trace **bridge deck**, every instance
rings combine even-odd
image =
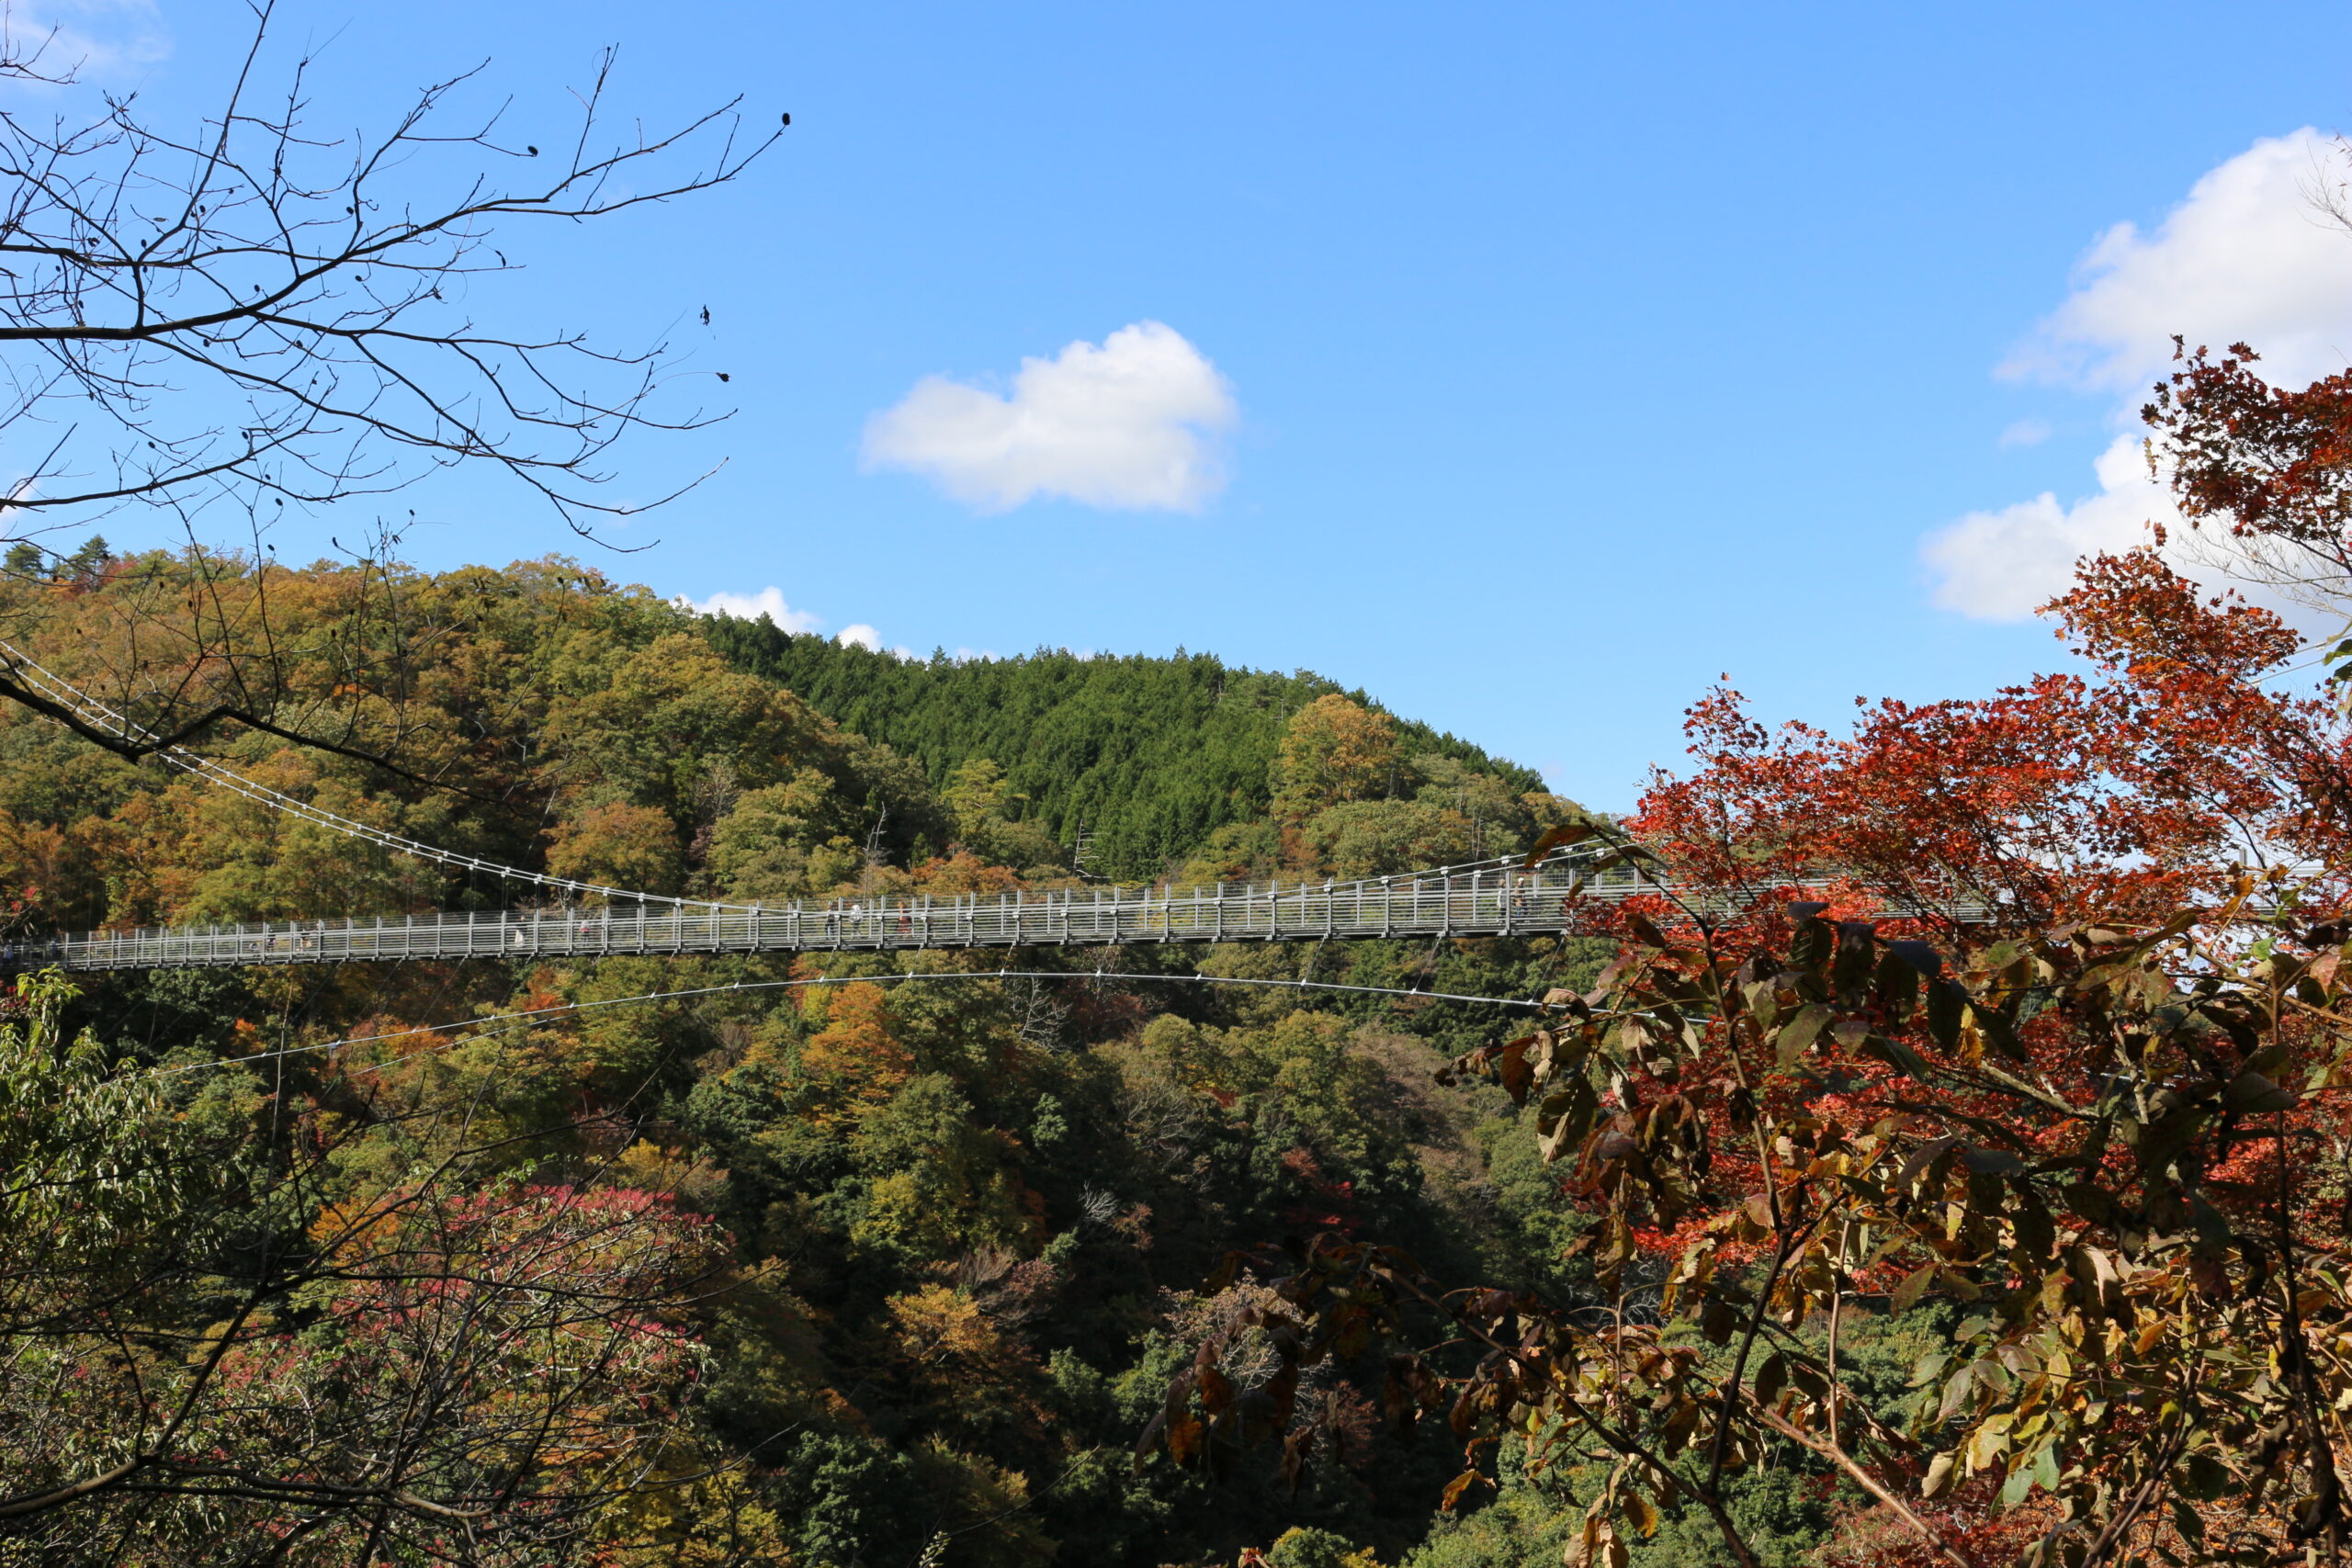
[[[1108,945],[1136,942],[1341,940],[1535,935],[1567,930],[1571,904],[1668,891],[1632,864],[1597,873],[1563,860],[1530,870],[1500,864],[1347,882],[1230,884],[1201,888],[1113,887],[939,897],[852,898],[777,906],[626,903],[485,912],[96,931],[0,945],[0,965],[87,970],[483,958],[519,960],[578,956]],[[1985,918],[1984,908],[1953,905],[1937,913],[1962,922]]]
[[[1571,868],[1548,864],[1532,871],[1507,867],[1343,882],[1236,884],[1196,889],[1127,887],[938,897],[844,899],[773,907],[620,904],[505,911],[135,930],[67,935],[0,947],[0,958],[14,965],[102,969],[597,955],[1100,945],[1159,942],[1293,941],[1538,934],[1564,930],[1571,898],[1623,897],[1657,887],[1631,867],[1581,878]]]

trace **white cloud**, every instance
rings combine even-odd
[[[85,81],[101,81],[164,61],[172,53],[171,39],[152,0],[0,0],[0,28],[11,56],[29,62],[35,79],[11,85],[38,87],[43,79],[72,77]]]
[[[922,473],[953,498],[989,513],[1010,509],[1042,494],[1103,508],[1196,511],[1223,489],[1225,478],[1217,435],[1233,425],[1238,412],[1227,382],[1192,344],[1162,322],[1142,321],[1111,333],[1101,345],[1073,342],[1055,359],[1025,358],[1006,396],[938,376],[925,377],[900,403],[874,416],[865,431],[864,465]]]
[[[2151,519],[2175,525],[2178,517],[2165,489],[2150,479],[2140,443],[2129,435],[2117,438],[2094,465],[2100,491],[2071,506],[2062,506],[2052,492],[1995,511],[1973,513],[1923,541],[1922,557],[1940,577],[1933,596],[1937,604],[1980,619],[2021,620],[2070,586],[2077,557],[2087,552],[2125,550],[2146,541]]]
[[[2121,433],[2094,463],[2098,491],[2067,506],[2050,493],[1997,510],[1972,513],[1922,541],[1921,555],[1938,579],[1937,604],[1981,619],[2018,620],[2070,586],[2075,560],[2085,552],[2132,547],[2147,540],[2151,521],[2166,526],[2175,567],[2210,582],[2228,576],[2211,529],[2199,534],[2182,525],[2166,490],[2148,471],[2135,413],[2171,360],[2173,334],[2218,348],[2243,339],[2259,350],[2266,378],[2297,387],[2352,364],[2352,239],[2315,209],[2313,195],[2340,154],[2332,140],[2308,129],[2261,141],[2205,175],[2151,234],[2124,222],[2101,234],[2077,268],[2073,291],[2002,366],[1999,372],[2120,395],[2113,415]],[[2003,433],[2002,445],[2026,444],[2027,420]]]
[[[2002,431],[1998,438],[1998,446],[2004,448],[2038,446],[2053,434],[2048,422],[2037,419],[2026,419],[2012,423]]]
[[[779,588],[771,585],[752,595],[719,591],[702,602],[683,598],[677,601],[704,615],[724,615],[752,621],[764,615],[779,628],[793,635],[818,632],[825,623],[822,618],[806,611],[792,609],[786,602]]]
[[[2301,385],[2352,364],[2352,241],[2314,207],[2313,197],[2338,155],[2333,140],[2307,128],[2284,137],[2264,140],[2205,175],[2151,235],[2124,221],[2102,233],[2077,266],[2075,289],[2001,367],[2004,373],[2132,393],[2133,405],[2171,359],[2173,333],[2220,349],[2239,339],[2256,346],[2271,378]]]
[[[778,587],[769,586],[751,595],[720,591],[699,602],[682,595],[672,601],[679,606],[706,615],[724,614],[741,619],[756,619],[763,614],[780,629],[797,636],[820,633],[827,622],[816,614],[789,607]],[[853,623],[835,635],[834,641],[876,652],[886,650],[877,629],[868,623]],[[910,648],[893,645],[887,650],[899,659],[911,660],[916,657]]]
[[[894,645],[885,649],[876,628],[870,625],[860,623],[844,627],[834,639],[839,645],[859,647],[870,652],[880,653],[886,651],[901,661],[915,661],[918,657],[911,649],[903,645]]]

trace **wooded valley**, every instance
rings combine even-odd
[[[1330,1225],[1398,1241],[1464,1278],[1532,1280],[1574,1221],[1487,1095],[1439,1090],[1430,1073],[1496,1027],[1496,1008],[1128,985],[1124,968],[1296,977],[1505,997],[1590,979],[1602,944],[1497,942],[1028,953],[1023,966],[1114,973],[1066,982],[887,983],[893,970],[997,967],[990,954],[603,961],[569,969],[364,965],[318,974],[170,972],[39,992],[22,1030],[20,1106],[58,1092],[34,1064],[85,1030],[90,1096],[130,1075],[174,1168],[98,1206],[22,1211],[80,1227],[22,1275],[8,1420],[40,1457],[28,1493],[149,1420],[187,1381],[183,1348],[219,1335],[227,1352],[179,1441],[261,1467],[288,1434],[253,1403],[318,1409],[366,1344],[375,1379],[457,1385],[410,1429],[426,1454],[407,1490],[476,1473],[524,1374],[517,1344],[469,1345],[453,1323],[394,1347],[374,1342],[387,1258],[409,1260],[429,1211],[435,1270],[608,1267],[657,1339],[577,1389],[560,1456],[534,1454],[535,1486],[589,1464],[652,1467],[626,1507],[561,1520],[589,1558],[862,1563],[1222,1561],[1285,1535],[1397,1562],[1424,1534],[1450,1456],[1376,1437],[1376,1390],[1343,1374],[1316,1379],[1334,1434],[1295,1494],[1268,1454],[1211,1476],[1133,1454],[1189,1344],[1263,1295],[1263,1286],[1203,1287],[1225,1252]],[[414,777],[250,731],[220,754],[274,788],[435,845],[648,891],[732,899],[1071,886],[1077,820],[1102,798],[1100,862],[1131,875],[1371,874],[1522,850],[1577,811],[1518,770],[1313,679],[1229,671],[1209,657],[909,663],[684,612],[560,560],[424,577],[107,553],[100,544],[50,581],[9,585],[45,603],[44,666],[85,675],[186,612],[269,619],[289,711],[369,693],[345,738]],[[105,754],[36,713],[0,717],[0,863],[18,930],[489,907],[533,895],[344,840],[163,768]],[[216,1488],[177,1478],[58,1511],[23,1543],[145,1538],[165,1562],[222,1553],[301,1528],[316,1500],[282,1479]],[[300,1436],[311,1483],[365,1490],[373,1402]],[[293,1247],[356,1210],[338,1253],[273,1279],[232,1329],[251,1248]],[[598,1001],[821,973],[877,982],[593,1010]],[[909,750],[860,736],[779,680],[793,671],[842,715],[884,714]],[[373,1526],[358,1506],[310,1534],[323,1558]],[[611,1400],[650,1402],[666,1419],[599,1436]],[[428,1553],[448,1525],[413,1510],[396,1533]],[[584,1335],[584,1324],[526,1318],[510,1335]],[[90,1151],[37,1144],[17,1156],[76,1167]],[[514,1562],[554,1550],[546,1533],[516,1540]],[[593,1214],[541,1215],[557,1190]]]
[[[309,51],[277,51],[266,3],[209,117],[184,130],[0,28],[0,338],[11,345],[0,426],[20,437],[0,562],[0,935],[558,907],[574,932],[631,902],[758,904],[1391,876],[1466,861],[1624,874],[1608,898],[1579,883],[1562,935],[1354,940],[567,957],[10,973],[0,989],[0,1563],[831,1568],[2287,1568],[2352,1551],[2352,373],[2271,384],[2254,348],[2172,345],[2136,457],[2178,527],[2107,550],[2050,496],[1946,531],[1972,549],[2059,527],[2055,665],[1982,695],[1856,701],[1850,728],[1761,723],[1727,678],[1685,710],[1687,753],[1616,813],[1549,794],[1537,774],[1335,680],[1231,667],[1212,654],[910,658],[696,611],[561,556],[434,572],[401,565],[401,491],[488,513],[487,482],[587,548],[716,470],[617,484],[624,435],[678,457],[734,370],[685,368],[691,305],[633,347],[493,310],[501,227],[583,226],[727,186],[779,141],[791,115],[742,102],[606,129],[607,51],[542,152],[465,105],[470,70],[418,91],[366,135],[306,126]],[[932,375],[868,431],[941,423],[945,445],[883,445],[960,505],[1200,506],[1216,492],[1238,409],[1218,370],[1164,322],[1023,361],[1012,397],[1052,380],[1059,467],[1038,468],[1037,410]],[[1644,637],[1593,637],[1552,584],[1543,561],[1476,560],[1569,698],[1611,678]],[[1793,663],[1879,683],[1828,573],[1770,606]],[[2337,142],[2295,221],[2352,228]],[[1809,573],[1829,545],[1734,522]],[[175,547],[118,551],[86,527],[119,516]],[[335,553],[299,569],[276,552],[307,528]],[[1103,407],[1141,402],[1148,428],[1104,434]],[[1453,547],[1414,513],[1414,560]],[[2120,224],[2093,271],[2143,254]]]

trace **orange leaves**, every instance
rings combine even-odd
[[[675,828],[668,815],[652,807],[616,802],[592,806],[553,829],[547,863],[549,874],[637,891],[674,894],[683,874],[683,853]]]
[[[2170,1388],[2223,1386],[2280,1420],[2288,1395],[2264,1378],[2278,1254],[2257,1237],[2315,1226],[2308,1212],[2271,1214],[2286,1187],[2312,1183],[2266,1134],[2274,1117],[2293,1126],[2294,1164],[2342,1147],[2343,1117],[2313,1111],[2347,1052],[2339,991],[2342,893],[2327,865],[2295,885],[2313,906],[2290,921],[2264,912],[2281,880],[2250,878],[2221,852],[2247,822],[2324,847],[2306,819],[2320,801],[2286,770],[2333,744],[2302,713],[2234,682],[2277,649],[2265,621],[2199,603],[2143,561],[2086,577],[2086,600],[2131,592],[2129,636],[2147,641],[2161,616],[2189,617],[2165,655],[2136,659],[2099,683],[2052,678],[1978,704],[1880,705],[1844,742],[1799,730],[1770,742],[1722,694],[1694,712],[1693,733],[1720,747],[1691,780],[1661,782],[1641,823],[1711,908],[1621,921],[1628,940],[1571,1025],[1593,1048],[1577,1073],[1601,1100],[1570,1190],[1595,1216],[1577,1249],[1622,1303],[1644,1255],[1668,1280],[1657,1309],[1739,1356],[1766,1319],[1799,1331],[1861,1297],[1899,1314],[1938,1297],[1973,1305],[1921,1395],[1916,1433],[1950,1449],[1936,1487],[1984,1484],[2007,1506],[2108,1521],[2119,1478],[2142,1474],[2161,1432],[2115,1421],[2117,1409],[2163,1411]],[[1747,1463],[1781,1438],[1814,1444],[1842,1425],[1848,1459],[1906,1454],[1909,1438],[1871,1427],[1866,1404],[1836,1393],[1837,1366],[1759,1348],[1764,1366],[1744,1393],[1736,1370],[1702,1378],[1717,1463]],[[1880,908],[1973,893],[1991,923],[1836,919],[1772,887],[1828,865]],[[1465,1056],[1532,1101],[1542,1033]],[[1629,1350],[1578,1342],[1612,1380],[1646,1379]],[[1668,1400],[1644,1413],[1645,1440],[1670,1451],[1690,1434],[1658,1422]],[[1903,1514],[1940,1554],[1966,1530]],[[1917,1468],[1878,1465],[1886,1497],[1911,1493]],[[2312,1306],[2331,1311],[2341,1283],[2331,1261]],[[2200,886],[2225,899],[2210,910],[2177,901]]]
[[[2178,576],[2151,549],[2135,549],[2125,554],[2088,557],[2078,566],[2076,585],[2052,604],[2064,629],[2087,655],[2109,669],[2125,671],[2133,683],[2153,689],[2166,682],[2197,679],[2222,684],[2258,675],[2295,655],[2301,639],[2273,613],[2230,598],[2201,598],[2197,585]]]
[[[2203,345],[2189,353],[2177,337],[2175,361],[2181,366],[2142,413],[2160,434],[2175,494],[2188,518],[2222,520],[2235,534],[2267,536],[2340,556],[2352,512],[2352,372],[2326,378],[2299,391],[2271,387],[2249,367],[2259,357],[2246,344],[2232,344],[2228,356],[2216,361]]]
[[[2294,1519],[2334,1452],[2352,1449],[2352,1282],[2341,1247],[2352,1124],[2352,1002],[2343,980],[2352,907],[2352,737],[2332,705],[2273,688],[2297,641],[2274,615],[2199,591],[2149,551],[2092,560],[2053,610],[2087,670],[2039,677],[1979,699],[1863,704],[1847,733],[1758,725],[1727,688],[1690,709],[1690,772],[1656,779],[1629,823],[1676,886],[1602,917],[1623,946],[1593,987],[1531,1032],[1469,1051],[1449,1071],[1494,1078],[1532,1121],[1544,1156],[1576,1156],[1567,1192],[1589,1222],[1572,1249],[1595,1272],[1598,1300],[1566,1308],[1494,1290],[1441,1292],[1344,1238],[1322,1237],[1276,1268],[1311,1348],[1372,1314],[1396,1344],[1434,1342],[1410,1315],[1442,1316],[1477,1362],[1444,1382],[1474,1478],[1497,1443],[1557,1427],[1633,1466],[1667,1455],[1703,1505],[1721,1504],[1723,1477],[1792,1441],[1871,1490],[1919,1550],[1879,1557],[1951,1562],[2046,1529],[2050,1561],[2098,1555],[2163,1517],[2188,1541],[2224,1476],[2264,1551],[2352,1527],[2352,1512]],[[2352,376],[2300,411],[2234,409],[2304,442],[2309,471],[2235,475],[2267,491],[2210,491],[2207,506],[2352,548]],[[1907,1433],[1853,1382],[1859,1340],[1935,1301],[1950,1305],[1917,1370]],[[1610,1561],[1649,1509],[1597,1501],[1570,1560]],[[1753,1561],[1726,1511],[1712,1507],[1731,1561]],[[2037,1529],[1993,1528],[1994,1506]]]
[[[970,894],[994,895],[1012,891],[1023,886],[1019,874],[1006,867],[989,864],[972,852],[959,847],[948,856],[935,857],[913,868],[913,891],[931,897],[948,897]]]
[[[2352,825],[2344,732],[2327,708],[2263,684],[2299,641],[2273,615],[2239,603],[2206,599],[2149,551],[2087,561],[2075,590],[2052,604],[2066,637],[2098,666],[2095,679],[2049,674],[1987,697],[1915,705],[1888,700],[1864,709],[1846,738],[1792,725],[1773,737],[1746,715],[1736,694],[1718,689],[1690,709],[1693,773],[1656,780],[1629,824],[1685,878],[1752,896],[1777,885],[1840,873],[1887,908],[1973,905],[2008,923],[2069,916],[2131,919],[2222,887],[2224,863],[2254,840],[2270,840],[2274,853],[2341,854]]]
[[[861,983],[841,987],[830,998],[829,1022],[805,1043],[799,1057],[799,1075],[837,1109],[853,1112],[885,1103],[914,1072],[914,1058],[894,1034],[886,993],[880,986]]]

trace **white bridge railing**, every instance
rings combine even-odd
[[[1110,887],[944,897],[846,898],[776,906],[618,903],[470,913],[318,919],[90,932],[0,944],[0,965],[89,970],[481,958],[525,961],[545,957],[999,947],[1099,946],[1125,943],[1510,936],[1567,930],[1572,904],[1668,891],[1634,863],[1595,873],[1582,856],[1552,861],[1529,870],[1508,861],[1354,881],[1235,883],[1204,887]],[[1984,918],[1981,908],[1939,910],[1962,921]]]
[[[1595,876],[1556,861],[1530,870],[1504,863],[1363,880],[1230,884],[1199,888],[1111,887],[950,897],[845,898],[771,906],[616,903],[491,912],[321,919],[88,932],[0,945],[0,963],[97,969],[558,956],[1098,945],[1157,942],[1289,941],[1531,934],[1562,931],[1571,899],[1658,890],[1635,866],[1620,866]]]

